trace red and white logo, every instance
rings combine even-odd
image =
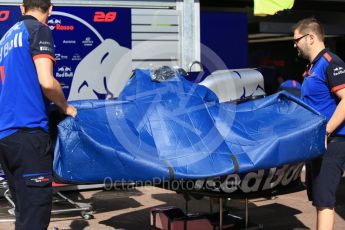
[[[46,177],[42,176],[39,177],[30,179],[33,181],[37,183],[46,182],[48,182],[50,179]]]
[[[72,25],[64,25],[62,24],[62,20],[60,19],[54,18],[52,18],[48,20],[48,25],[51,30],[68,31],[72,31],[74,30],[74,26]]]

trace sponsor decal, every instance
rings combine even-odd
[[[51,43],[48,41],[39,41],[39,45],[47,45],[51,46]]]
[[[40,46],[39,50],[40,48],[40,51],[43,51],[52,52],[52,51],[51,47],[47,46]]]
[[[245,193],[261,191],[272,189],[279,185],[285,186],[298,179],[304,164],[302,163],[296,165],[285,165],[281,168],[272,168],[268,170],[259,170],[255,172],[246,173],[242,179],[239,174],[233,174],[229,175],[224,179],[216,178],[204,179],[200,179],[195,182],[194,187],[195,190],[203,190],[201,189],[209,190],[215,192],[220,192],[231,193],[240,190]]]
[[[94,44],[93,39],[92,41],[90,37],[86,37],[84,41],[82,41],[83,45],[86,46],[93,46],[93,42]]]
[[[76,44],[76,40],[63,40],[63,44]]]
[[[72,31],[74,30],[74,26],[72,25],[64,25],[62,24],[62,20],[60,19],[52,18],[48,20],[48,25],[51,30],[66,31]]]
[[[30,180],[36,182],[34,183],[48,182],[50,179],[46,177],[42,176],[39,177],[30,179]]]
[[[66,83],[60,82],[60,85],[62,89],[69,89],[70,88],[69,85],[64,84]]]
[[[59,53],[55,53],[55,58],[57,61],[62,60],[67,60],[68,58],[68,56],[67,55],[63,55]]]
[[[56,77],[59,78],[69,78],[73,77],[74,73],[72,71],[71,67],[63,66],[59,67],[58,67],[56,74]]]
[[[72,58],[72,61],[80,61],[81,60],[81,56],[77,53],[75,53]]]

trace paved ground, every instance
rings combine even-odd
[[[81,202],[91,202],[94,210],[94,219],[89,220],[85,220],[81,217],[79,212],[60,214],[53,215],[49,229],[57,227],[61,230],[76,230],[89,229],[95,230],[112,229],[145,230],[152,229],[149,225],[149,214],[151,208],[159,206],[174,205],[184,209],[184,201],[183,197],[173,192],[157,188],[149,187],[142,187],[125,191],[108,191],[98,190],[64,193],[70,197]],[[309,229],[315,229],[315,210],[307,200],[305,191],[280,196],[274,200],[260,199],[250,200],[249,210],[250,212],[250,220],[255,223],[260,223],[264,225],[264,229],[274,230]],[[335,229],[340,230],[345,229],[345,178],[343,178],[338,195],[338,202]],[[7,212],[9,206],[4,198],[0,198],[0,230],[9,230],[14,229],[12,222],[4,222],[5,219],[12,218]],[[209,202],[206,198],[201,200],[193,200],[189,203],[190,211],[192,212],[209,210]],[[227,204],[233,213],[242,216],[244,215],[244,201],[232,200]],[[68,207],[66,204],[57,203],[54,208],[63,208]]]

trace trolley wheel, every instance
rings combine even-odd
[[[8,210],[8,213],[13,216],[15,216],[15,208],[12,208]]]
[[[88,220],[92,219],[93,217],[92,213],[88,212],[81,212],[81,215],[83,219]]]

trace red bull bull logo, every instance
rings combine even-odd
[[[50,29],[52,30],[67,31],[72,31],[74,30],[74,26],[72,25],[62,25],[62,20],[60,19],[52,18],[48,20],[48,24]]]
[[[58,67],[56,74],[56,77],[59,78],[73,77],[74,73],[72,71],[71,67],[63,66],[62,67]]]

